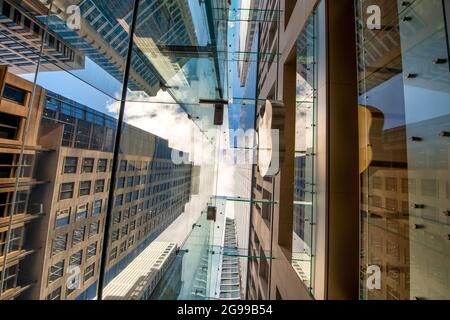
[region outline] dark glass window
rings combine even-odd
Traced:
[[[24,105],[26,99],[27,93],[26,91],[8,84],[5,84],[3,94],[3,98],[13,101],[21,105]]]
[[[120,177],[119,179],[118,177],[117,188],[117,189],[124,188],[125,186],[125,177]]]
[[[17,136],[19,128],[20,122],[20,118],[17,116],[12,115],[0,112],[0,138],[3,139],[8,139],[13,140],[17,139]]]
[[[64,173],[73,174],[77,172],[77,168],[78,158],[76,157],[65,157],[64,162],[64,167],[63,171]]]
[[[86,281],[93,277],[94,275],[95,267],[95,263],[93,263],[93,264],[89,266],[85,269],[84,280],[85,281]]]
[[[61,184],[60,194],[59,199],[62,200],[69,199],[73,198],[74,188],[74,183],[72,182],[70,183],[65,183]]]
[[[85,235],[85,226],[81,226],[73,231],[72,244],[73,245],[75,245],[84,241]]]
[[[106,172],[107,168],[107,166],[108,160],[106,159],[99,159],[98,161],[97,172]]]
[[[63,276],[64,272],[64,260],[62,260],[53,265],[49,268],[48,281],[48,283],[51,283],[57,280]]]
[[[79,196],[85,196],[90,194],[91,186],[91,181],[82,181],[81,183],[80,181]]]
[[[68,233],[63,235],[60,235],[53,239],[51,256],[53,256],[57,254],[66,250],[67,248]]]
[[[82,172],[85,173],[92,173],[93,171],[94,163],[94,159],[92,158],[84,158],[83,161]]]
[[[101,180],[96,180],[95,185],[95,193],[99,193],[104,192],[105,182],[105,180],[103,179],[99,179]]]

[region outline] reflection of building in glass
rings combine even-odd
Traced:
[[[224,241],[223,245],[224,251],[224,255],[222,259],[222,264],[220,284],[220,299],[227,300],[240,300],[242,296],[241,287],[240,265],[235,221],[234,219],[226,218],[224,236]]]
[[[19,281],[17,276],[23,265],[24,259],[35,251],[39,247],[34,243],[27,241],[25,234],[29,227],[30,221],[38,218],[47,213],[44,209],[44,199],[37,199],[29,200],[35,189],[46,182],[35,177],[34,170],[36,157],[47,151],[38,144],[38,135],[39,127],[36,121],[31,121],[27,132],[25,129],[32,97],[32,84],[8,72],[6,67],[0,67],[0,128],[0,271],[6,270],[4,278],[1,299],[11,299],[15,298],[32,285],[34,281]],[[35,92],[35,99],[29,116],[31,120],[39,119],[42,114],[42,106],[44,99],[44,92],[40,87]],[[20,156],[22,143],[25,145],[23,157]],[[18,191],[14,196],[17,177],[18,179]],[[10,241],[8,250],[8,237],[9,235]]]
[[[12,258],[7,261],[19,261],[18,251],[25,257],[24,263],[35,266],[31,268],[18,268],[19,280],[11,278],[7,283],[15,283],[14,287],[36,282],[25,294],[30,298],[53,299],[93,298],[95,294],[105,212],[110,182],[113,141],[116,127],[115,119],[37,87],[42,91],[30,123],[33,134],[26,135],[36,142],[29,141],[26,170],[32,179],[28,182],[22,180],[19,187],[25,191],[33,188],[27,200],[25,193],[20,199],[36,207],[44,216],[30,224],[23,241],[23,234],[13,230],[14,245],[10,247]],[[171,150],[165,140],[129,125],[125,125],[121,148],[120,161],[112,222],[106,279],[107,283],[122,270],[163,230],[182,213],[190,195],[191,165],[174,165],[171,160]],[[28,100],[31,83],[8,75],[2,101],[2,111],[9,116],[1,118],[8,122],[4,126],[7,141],[20,138],[24,122],[24,112],[10,102],[13,98],[16,104]],[[26,255],[20,244],[24,242],[34,250],[34,255]],[[8,204],[10,196],[4,188],[3,207]],[[76,286],[66,285],[74,277],[78,281]],[[32,157],[37,151],[41,151],[33,162]],[[13,174],[16,169],[13,162],[10,169]],[[41,248],[35,246],[36,242],[42,244]],[[17,206],[17,210],[22,210],[24,206]],[[13,155],[10,161],[17,161]]]
[[[29,14],[29,8],[22,6],[16,1],[1,0],[0,3],[0,25],[2,31],[0,37],[0,63],[8,66],[11,73],[37,73],[36,66],[38,62],[43,41],[42,37],[46,32],[45,21],[40,21],[34,16]],[[84,56],[66,41],[54,32],[46,33],[44,44],[44,52],[47,56],[46,59],[41,59],[41,71],[60,71],[62,66],[65,69],[81,69],[84,65]],[[33,7],[36,15],[45,17],[47,14],[47,10],[45,6],[39,4],[39,2],[34,2]]]
[[[139,91],[144,91],[150,95],[156,95],[162,85],[174,77],[188,60],[186,56],[179,54],[171,54],[171,48],[197,45],[197,39],[188,2],[175,0],[165,1],[150,1],[144,0],[140,2],[136,29],[134,39],[133,55],[131,64],[129,89]],[[116,0],[112,1],[83,1],[79,6],[82,24],[80,30],[70,30],[65,23],[65,11],[74,2],[66,0],[53,4],[60,12],[53,11],[49,24],[50,28],[79,51],[91,59],[99,66],[119,81],[123,81],[123,67],[128,50],[129,32],[133,14],[133,1]],[[167,45],[174,45],[174,47],[164,47]]]
[[[449,171],[448,124],[450,118],[448,108],[450,97],[449,91],[450,77],[448,61],[448,31],[444,19],[444,2],[431,0],[406,3],[401,6],[394,2],[384,1],[374,1],[381,7],[383,29],[375,31],[362,28],[358,32],[360,81],[359,92],[360,97],[361,199],[361,297],[365,299],[390,299],[394,300],[413,299],[448,299],[450,295],[449,267],[450,263],[449,244]],[[381,290],[368,289],[366,268],[373,265],[381,267]],[[363,12],[364,2],[358,1],[358,12]],[[357,20],[362,25],[366,15],[360,15]]]

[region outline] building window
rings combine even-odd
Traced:
[[[88,204],[83,204],[85,205],[79,205],[77,208],[76,216],[75,217],[75,221],[78,221],[87,218],[88,210]]]
[[[110,261],[115,259],[117,258],[117,254],[118,250],[116,246],[115,248],[113,248],[110,252],[109,261],[110,259]]]
[[[73,231],[72,244],[72,246],[74,246],[84,241],[85,235],[85,226],[83,226],[78,228]]]
[[[58,288],[54,290],[47,296],[47,300],[61,300],[61,297],[62,289],[63,288],[59,287]]]
[[[65,183],[61,184],[59,200],[62,200],[69,199],[73,198],[74,188],[74,183],[72,182],[70,183]]]
[[[134,235],[132,236],[128,239],[128,247],[131,247],[134,243],[135,238]]]
[[[125,241],[120,244],[119,254],[123,254],[121,253],[125,252],[127,245],[127,241]]]
[[[103,179],[99,179],[101,180],[96,180],[95,185],[95,193],[99,193],[104,192],[105,184],[105,180]]]
[[[71,208],[67,208],[67,209],[57,211],[56,217],[55,228],[58,228],[63,226],[69,224],[70,220],[70,214]]]
[[[113,224],[119,224],[121,219],[121,211],[117,211],[119,212],[115,212],[113,216]]]
[[[94,236],[98,234],[99,233],[100,225],[100,221],[98,221],[90,224],[89,229],[89,238]]]
[[[93,206],[93,210],[92,214],[95,215],[97,215],[101,213],[102,209],[102,199],[100,199],[95,201]]]
[[[59,279],[63,276],[64,270],[64,260],[62,260],[53,265],[49,268],[48,278],[48,282],[49,284]]]
[[[16,116],[0,112],[0,138],[3,139],[16,140],[17,138],[17,134],[19,130],[20,122],[20,118]]]
[[[134,177],[128,177],[127,180],[127,187],[132,187],[134,183]]]
[[[3,288],[4,291],[14,288],[17,286],[17,281],[18,269],[18,265],[16,265],[6,268],[4,281]]]
[[[130,161],[128,164],[128,171],[130,172],[134,172],[136,168],[135,167],[135,163],[134,161]]]
[[[111,233],[111,241],[112,243],[118,240],[119,240],[119,229],[115,230]]]
[[[75,253],[70,256],[69,265],[70,266],[80,266],[82,264],[83,250],[81,250]]]
[[[94,163],[94,159],[92,158],[84,158],[83,161],[82,169],[82,173],[92,173],[93,171]]]
[[[91,181],[84,181],[80,182],[79,192],[79,196],[86,196],[90,194],[91,186]]]
[[[125,177],[120,177],[118,180],[117,185],[117,189],[120,189],[125,187]]]
[[[97,172],[106,172],[107,168],[107,166],[108,160],[106,159],[99,159],[98,162],[97,168]]]
[[[75,174],[77,171],[78,158],[76,157],[65,157],[64,162],[64,167],[63,172],[66,174]]]
[[[130,192],[126,194],[125,202],[128,203],[130,203],[132,200],[132,192]]]
[[[5,84],[3,92],[3,98],[4,98],[8,100],[16,102],[16,103],[21,105],[25,105],[27,93],[26,91],[8,84]]]
[[[10,239],[10,244],[8,252],[9,253],[21,250],[22,246],[22,241],[24,228],[23,227],[19,227],[11,230]],[[5,231],[0,233],[0,256],[4,255],[6,250],[7,231]]]
[[[87,260],[93,257],[97,254],[97,242],[91,244],[87,247],[86,260]]]
[[[86,267],[84,275],[84,280],[85,282],[94,276],[95,267],[95,263],[91,264],[90,266]]]
[[[121,160],[120,163],[120,172],[126,172],[127,170],[127,160]]]
[[[55,256],[57,254],[66,250],[67,248],[68,233],[63,235],[60,235],[54,238],[52,245],[52,249],[51,256]]]
[[[117,195],[116,198],[116,206],[122,206],[123,204],[123,194],[119,194],[121,195]]]
[[[128,224],[127,224],[123,226],[122,225],[121,234],[121,238],[127,235],[128,233]]]

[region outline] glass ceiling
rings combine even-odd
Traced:
[[[225,211],[234,207],[237,233],[244,231],[240,238],[248,238],[250,205],[269,206],[277,203],[272,197],[254,197],[250,190],[252,166],[246,164],[235,168],[223,167],[224,152],[239,149],[229,130],[242,129],[253,129],[259,101],[256,97],[257,65],[265,68],[278,62],[277,49],[249,47],[238,35],[250,33],[254,37],[257,28],[268,28],[279,23],[279,11],[242,8],[240,0],[38,0],[34,1],[13,1],[15,10],[31,18],[31,22],[4,19],[0,32],[10,51],[20,52],[22,57],[2,60],[2,64],[8,65],[8,71],[49,90],[43,117],[52,124],[61,123],[65,126],[61,142],[83,149],[83,142],[98,133],[89,126],[100,119],[106,123],[105,138],[109,139],[107,152],[119,148],[121,156],[144,141],[133,141],[133,131],[145,139],[145,134],[150,132],[168,141],[169,147],[189,153],[189,159],[193,171],[197,173],[183,216],[185,220],[178,220],[164,229],[165,241],[174,241],[171,228],[182,227],[189,231],[178,243],[181,252],[198,253],[182,255],[183,268],[194,271],[183,274],[184,289],[178,298],[195,298],[197,271],[203,272],[202,262],[209,261],[208,292],[202,293],[204,299],[217,299],[220,274],[215,267],[226,257],[237,259],[242,266],[250,259],[272,259],[270,247],[261,248],[258,252],[249,252],[248,245],[225,246],[221,241],[226,224]],[[215,206],[223,218],[213,222],[205,217],[209,206]],[[124,112],[124,130],[118,145],[114,145],[114,138],[119,127],[120,111]],[[113,191],[114,203],[109,215],[117,212],[119,191]],[[117,275],[119,271],[107,270],[104,275],[106,284]],[[244,184],[228,180],[236,171],[243,177]],[[45,142],[47,150],[60,150],[53,140]],[[111,173],[110,179],[115,176],[119,179],[119,171]],[[250,81],[240,81],[243,72]],[[217,107],[222,108],[222,117],[217,115]],[[94,298],[85,292],[81,298]],[[241,189],[233,193],[227,187]],[[103,235],[111,239],[112,233]],[[84,149],[96,149],[90,145]]]

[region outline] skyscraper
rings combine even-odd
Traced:
[[[43,215],[22,232],[13,230],[8,253],[22,251],[22,243],[31,245],[41,243],[42,247],[35,247],[25,255],[23,265],[35,265],[39,268],[16,268],[15,278],[5,280],[7,284],[14,283],[21,288],[27,283],[35,283],[23,296],[27,298],[52,299],[62,298],[69,299],[95,297],[96,275],[98,270],[105,211],[108,193],[113,144],[116,127],[115,119],[51,92],[42,89],[42,96],[32,113],[35,133],[26,135],[35,139],[35,148],[32,141],[26,147],[42,151],[36,156],[23,158],[27,166],[22,169],[31,180],[27,184],[24,179],[20,184],[24,191],[16,201],[16,211],[20,213],[24,210],[38,210]],[[114,277],[163,230],[182,213],[190,195],[191,165],[174,165],[171,161],[171,150],[165,140],[126,124],[121,149],[119,176],[115,194],[115,201],[110,238],[111,246],[108,255],[107,279]],[[12,83],[31,88],[31,83],[8,74],[2,102],[2,112],[11,112],[9,100],[21,98],[22,88],[10,87]],[[8,218],[9,198],[5,185],[4,217]],[[13,121],[10,115],[5,120]],[[74,280],[75,285],[66,285]],[[10,132],[9,137],[18,136]],[[30,151],[32,156],[38,151]]]

